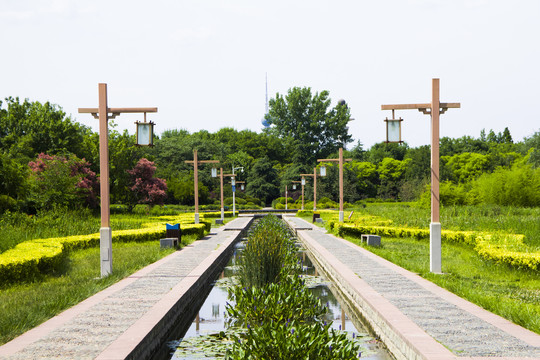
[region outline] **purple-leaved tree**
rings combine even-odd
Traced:
[[[145,158],[141,158],[132,170],[126,170],[131,175],[134,185],[130,188],[137,196],[138,203],[154,205],[162,205],[166,197],[167,183],[166,185],[166,180],[154,177],[156,168],[153,162],[150,161]]]

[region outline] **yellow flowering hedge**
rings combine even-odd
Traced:
[[[483,258],[510,265],[535,270],[540,270],[540,251],[531,248],[524,243],[524,235],[520,234],[498,234],[476,231],[467,231],[441,230],[441,236],[442,240],[467,244],[473,246],[475,251]],[[333,219],[330,223],[330,227],[334,229],[339,236],[350,235],[348,236],[359,237],[363,234],[372,234],[390,237],[409,237],[417,239],[429,239],[430,234],[428,229],[409,228],[405,227],[368,225],[357,223],[353,224],[349,223],[340,224]]]
[[[73,250],[91,247],[99,245],[99,232],[94,234],[31,240],[20,243],[15,247],[0,254],[0,284],[9,283],[33,279],[37,274],[47,272],[59,266],[69,250]],[[113,242],[144,241],[151,241],[166,237],[165,223],[181,223],[182,235],[196,235],[200,240],[210,228],[211,222],[200,218],[200,224],[193,224],[193,214],[183,214],[179,216],[166,216],[153,218],[158,222],[146,223],[139,229],[113,231]]]

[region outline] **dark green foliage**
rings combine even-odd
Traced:
[[[280,192],[279,189],[279,184],[278,173],[273,167],[269,158],[265,156],[255,162],[247,180],[246,193],[251,196],[260,199],[266,204],[270,204],[274,198],[278,197]]]
[[[376,164],[380,162],[385,158],[391,158],[397,160],[403,160],[406,154],[409,147],[406,143],[401,144],[395,143],[389,143],[381,142],[375,144],[367,151],[365,155],[368,160],[373,163]]]
[[[266,131],[291,144],[294,148],[293,153],[296,157],[293,162],[309,165],[314,164],[318,158],[323,158],[352,141],[352,137],[348,132],[347,125],[351,118],[349,109],[345,102],[338,103],[334,108],[330,108],[330,100],[328,91],[312,94],[310,87],[294,87],[289,89],[287,95],[283,96],[277,93],[275,98],[271,99],[269,103],[269,113],[266,120],[273,126]]]

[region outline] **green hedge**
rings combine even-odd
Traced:
[[[476,231],[467,231],[441,230],[441,240],[466,244],[472,246],[477,253],[483,258],[521,268],[527,268],[533,270],[540,270],[540,251],[525,244],[524,239],[524,235],[520,234],[496,233],[492,233]],[[382,226],[375,226],[356,224],[339,224],[339,222],[333,220],[329,222],[329,227],[335,230],[338,236],[342,237],[345,235],[360,238],[362,234],[372,234],[391,237],[408,237],[418,239],[429,239],[431,233],[428,229]]]
[[[31,280],[39,275],[58,268],[69,251],[91,247],[98,246],[100,241],[98,232],[94,234],[31,240],[20,243],[13,248],[8,250],[0,255],[0,285],[17,282]],[[113,231],[113,242],[132,242],[153,241],[166,237],[166,229],[164,224],[156,224],[148,228],[138,229]],[[210,230],[211,221],[203,221],[199,224],[183,224],[180,220],[182,235],[196,235],[198,239],[204,237],[205,233]]]

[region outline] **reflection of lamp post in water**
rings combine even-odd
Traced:
[[[415,109],[427,114],[431,115],[431,212],[430,235],[430,271],[434,273],[442,273],[441,265],[442,261],[441,256],[441,226],[439,216],[440,201],[439,194],[439,117],[449,108],[460,108],[460,103],[440,103],[439,79],[434,78],[432,81],[432,102],[423,104],[382,105],[380,110],[392,110],[392,119],[386,119],[387,127],[387,142],[401,142],[401,126],[402,118],[395,119],[394,112],[396,110]]]
[[[99,120],[99,146],[100,168],[100,198],[101,216],[100,239],[100,262],[101,276],[104,277],[112,274],[112,233],[110,225],[109,161],[108,140],[108,119],[113,119],[123,113],[144,113],[144,122],[136,122],[137,126],[137,145],[144,146],[153,146],[153,122],[146,122],[146,113],[152,113],[157,112],[157,107],[147,108],[109,108],[107,97],[107,83],[101,83],[98,85],[99,93],[99,108],[79,108],[78,113],[89,113]]]

